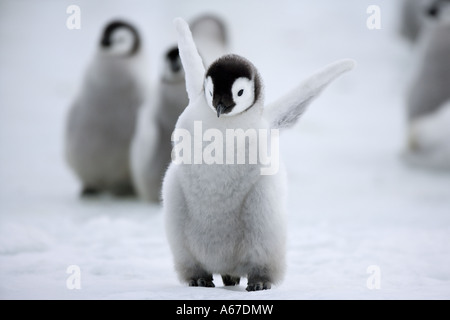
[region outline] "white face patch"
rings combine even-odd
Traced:
[[[255,98],[255,92],[254,81],[249,79],[245,77],[242,77],[235,80],[231,88],[231,93],[233,101],[235,105],[229,113],[225,113],[221,115],[225,117],[230,116],[236,115],[246,110],[251,107],[254,102]],[[217,111],[213,104],[214,90],[214,85],[211,77],[207,77],[205,80],[205,84],[204,88],[205,96],[207,103],[214,113],[218,112]]]
[[[236,79],[231,88],[233,100],[236,104],[230,113],[224,115],[229,116],[238,114],[248,109],[254,102],[255,98],[254,93],[255,95],[254,81],[249,79],[245,77],[240,78]]]
[[[112,55],[126,55],[130,53],[133,47],[135,41],[133,33],[129,29],[124,27],[120,27],[113,31],[111,38],[111,46],[106,51]]]

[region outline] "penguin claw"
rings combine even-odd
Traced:
[[[197,280],[197,283],[199,287],[215,287],[214,282],[213,284],[212,280],[208,280],[203,278],[201,278]]]
[[[197,281],[195,280],[191,280],[188,282],[188,286],[190,287],[194,287],[198,286],[197,283]]]
[[[189,286],[192,287],[215,287],[212,277],[207,279],[203,278],[195,279],[191,279],[188,283]]]
[[[267,281],[263,282],[248,283],[246,290],[247,291],[258,291],[271,289],[271,283]]]

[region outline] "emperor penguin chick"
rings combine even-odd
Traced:
[[[409,136],[408,138],[409,148],[406,159],[413,163],[433,168],[450,169],[450,1],[437,0],[430,6],[428,11],[432,22],[429,26],[426,34],[422,40],[423,50],[419,67],[413,80],[407,99]]]
[[[171,135],[175,126],[176,121],[188,103],[188,97],[186,91],[184,70],[182,66],[177,47],[172,47],[164,54],[162,73],[152,99],[147,101],[142,107],[139,113],[138,125],[133,139],[131,151],[132,172],[134,184],[139,197],[144,200],[150,202],[158,202],[160,199],[160,195],[163,176],[171,160]]]
[[[177,122],[173,137],[174,143],[173,160],[166,173],[163,184],[163,201],[168,239],[174,257],[175,267],[181,281],[193,286],[214,287],[213,274],[220,274],[225,285],[238,285],[241,277],[248,277],[247,291],[270,289],[272,284],[282,281],[285,267],[285,228],[284,219],[285,177],[283,166],[278,162],[277,144],[278,130],[294,125],[307,106],[330,82],[353,67],[353,61],[346,60],[332,64],[305,81],[293,91],[271,105],[264,107],[264,88],[257,69],[249,60],[236,55],[226,55],[213,62],[206,72],[201,58],[198,53],[188,25],[179,17],[175,22],[181,59],[186,73],[186,86],[190,102]],[[258,148],[271,152],[270,162]],[[254,150],[259,150],[259,157],[254,157]]]
[[[138,108],[144,102],[144,79],[141,75],[143,67],[141,40],[135,27],[125,21],[113,21],[104,28],[97,53],[88,67],[81,90],[70,109],[67,121],[65,147],[66,158],[69,165],[81,181],[82,185],[82,195],[90,195],[105,191],[118,195],[126,195],[135,193],[131,179],[129,157],[129,150],[134,131]]]

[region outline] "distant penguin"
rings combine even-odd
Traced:
[[[224,285],[238,285],[241,277],[248,277],[247,291],[270,289],[272,284],[282,281],[285,265],[285,228],[284,221],[285,175],[282,164],[272,163],[277,168],[272,172],[265,172],[267,162],[265,157],[253,158],[250,150],[257,150],[264,141],[278,135],[278,130],[294,125],[310,102],[330,83],[340,75],[353,68],[353,61],[347,60],[332,64],[310,78],[286,96],[268,106],[264,107],[264,87],[258,71],[250,61],[237,55],[226,55],[213,62],[206,72],[202,60],[198,53],[188,25],[179,17],[175,21],[181,58],[186,74],[186,85],[190,103],[177,121],[174,133],[174,158],[165,175],[163,186],[163,202],[168,240],[174,257],[175,267],[181,281],[193,286],[214,287],[213,274],[221,274]],[[267,145],[274,160],[278,157],[275,142]],[[240,143],[234,141],[234,134],[244,135]],[[243,163],[234,162],[234,157],[247,160]],[[231,134],[233,143],[225,138]],[[180,143],[191,147],[179,148]],[[266,137],[258,139],[257,133]]]
[[[430,20],[434,18],[442,6],[446,2],[450,2],[450,0],[404,0],[401,9],[400,32],[404,37],[412,43],[417,43],[427,28]]]
[[[133,180],[139,197],[147,202],[158,202],[160,198],[162,179],[167,168],[170,163],[172,146],[171,137],[177,119],[189,102],[186,90],[184,72],[179,55],[178,48],[176,46],[169,49],[164,55],[162,71],[159,81],[153,93],[153,97],[140,109],[138,124],[132,144],[131,155]],[[210,62],[222,55],[227,50],[228,40],[225,23],[216,16],[204,15],[191,22],[195,29],[194,37],[198,43],[199,52],[205,59],[205,63]]]
[[[422,32],[422,29],[426,19],[426,13],[427,7],[435,0],[403,0],[402,5],[400,12],[401,13],[400,24],[400,32],[402,36],[414,44]]]
[[[177,119],[188,103],[188,99],[186,89],[184,72],[179,55],[177,47],[172,47],[164,55],[162,71],[159,82],[153,93],[153,97],[144,104],[140,110],[137,128],[133,139],[131,151],[131,156],[133,180],[138,194],[140,198],[149,202],[158,202],[160,199],[160,193],[163,177],[171,159],[171,135],[175,126]]]
[[[408,124],[408,148],[407,159],[414,163],[439,168],[450,168],[450,110],[446,110],[450,107],[450,1],[437,0],[428,9],[429,14],[434,23],[429,25],[427,33],[423,35],[422,44],[421,61],[409,91],[407,98]]]
[[[200,55],[206,68],[219,57],[228,52],[229,48],[229,40],[228,29],[225,22],[218,16],[211,14],[204,14],[194,19],[189,23],[192,34]]]
[[[82,87],[71,108],[68,115],[66,131],[65,151],[67,162],[81,181],[82,185],[81,195],[91,195],[106,191],[118,195],[126,195],[133,194],[134,190],[131,179],[129,157],[129,149],[134,132],[138,108],[144,101],[145,78],[141,74],[143,67],[141,38],[136,28],[126,21],[112,21],[104,28],[97,53],[87,69]]]

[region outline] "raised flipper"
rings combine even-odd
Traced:
[[[178,44],[180,57],[185,71],[186,90],[190,101],[194,100],[198,95],[202,94],[205,70],[201,56],[199,54],[188,25],[182,18],[176,18],[174,22],[178,36]]]
[[[297,87],[293,90],[276,101],[266,106],[264,112],[264,116],[269,122],[272,128],[278,129],[287,128],[293,126],[305,111],[308,105],[334,80],[344,73],[353,69],[355,65],[355,61],[348,59],[335,62],[325,67],[304,81]]]

